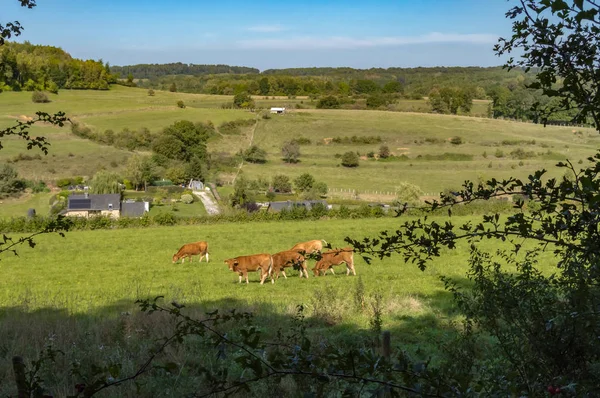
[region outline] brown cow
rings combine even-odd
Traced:
[[[240,284],[244,276],[247,284],[248,284],[248,271],[255,271],[260,270],[261,272],[260,284],[263,284],[266,278],[271,275],[271,272],[273,260],[270,254],[265,253],[259,254],[235,257],[224,261],[228,266],[230,270],[239,274],[239,282]],[[271,282],[274,283],[273,277],[271,276]]]
[[[198,241],[200,242],[191,243],[183,245],[176,254],[174,254],[172,258],[172,262],[175,263],[181,258],[183,264],[187,256],[192,263],[194,255],[200,255],[199,263],[203,259],[201,258],[206,257],[207,262],[209,261],[208,244],[204,241]]]
[[[314,268],[312,269],[315,275],[316,276],[320,276],[322,270],[325,274],[329,268],[334,276],[335,273],[332,267],[340,264],[345,263],[347,268],[347,275],[349,275],[351,270],[354,276],[356,274],[353,261],[353,250],[350,246],[343,249],[337,249],[325,252],[321,254],[321,259],[317,261]]]
[[[305,259],[303,255],[296,251],[292,251],[291,250],[277,253],[272,255],[273,260],[273,264],[271,274],[276,274],[276,278],[279,278],[280,271],[287,280],[287,277],[284,270],[285,267],[299,266],[301,267],[300,274],[300,278],[302,278],[303,274],[308,278],[307,268]]]
[[[305,242],[297,243],[291,250],[299,252],[305,255],[309,255],[315,253],[321,253],[323,248],[323,243],[327,244],[326,240],[313,240]]]

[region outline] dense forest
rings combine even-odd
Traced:
[[[115,66],[111,68],[111,72],[126,76],[130,74],[137,79],[148,79],[155,78],[167,75],[196,75],[219,74],[259,74],[259,69],[241,66],[217,65],[209,65],[187,64],[179,62],[178,63],[160,64],[140,64],[128,66]]]
[[[39,90],[45,90],[55,92],[60,88],[75,89],[109,89],[109,84],[114,82],[115,78],[111,75],[108,65],[104,65],[101,61],[75,59],[60,48],[50,46],[34,45],[28,42],[16,43],[10,42],[0,48],[0,91]]]

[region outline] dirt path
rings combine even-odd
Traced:
[[[249,148],[252,146],[253,142],[254,135],[259,123],[258,114],[256,117],[256,122],[252,129],[251,133],[250,140],[248,147]],[[232,181],[232,184],[234,184],[243,166],[244,162],[244,160],[242,159],[235,175]]]
[[[220,214],[220,210],[217,204],[213,199],[210,193],[203,191],[193,191],[193,194],[199,198],[202,202],[206,210],[209,215],[216,215]]]

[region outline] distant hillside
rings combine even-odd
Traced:
[[[492,87],[499,86],[511,88],[520,86],[527,80],[524,72],[516,69],[508,72],[500,67],[484,68],[479,67],[391,68],[354,69],[350,68],[312,68],[272,69],[259,73],[256,69],[247,68],[253,73],[233,73],[185,74],[183,69],[178,71],[182,73],[151,77],[136,66],[112,68],[113,72],[119,70],[129,70],[135,78],[145,78],[150,79],[141,83],[143,87],[167,90],[175,83],[177,91],[183,92],[228,95],[244,91],[253,95],[274,96],[272,95],[303,96],[341,95],[403,94],[407,97],[421,98],[428,95],[435,88],[449,86],[470,87],[476,92],[476,98],[486,98],[486,94]],[[213,66],[214,70],[224,70],[219,65]],[[172,70],[168,65],[164,65],[165,72]],[[161,69],[162,65],[154,65],[155,70]],[[186,67],[184,64],[171,64]]]
[[[109,89],[109,83],[114,81],[107,66],[100,61],[76,59],[60,48],[51,46],[34,45],[28,42],[20,43],[9,42],[0,48],[0,91],[39,90],[45,90],[56,92],[59,88],[78,89]]]
[[[208,65],[186,64],[179,62],[178,63],[160,64],[141,64],[125,66],[111,66],[111,72],[119,74],[124,78],[129,74],[132,74],[134,78],[141,79],[145,79],[154,78],[167,75],[196,75],[219,74],[259,74],[259,69],[241,66],[217,65]]]

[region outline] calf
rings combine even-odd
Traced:
[[[332,267],[340,264],[345,263],[347,268],[347,275],[349,275],[351,270],[354,276],[356,274],[353,262],[353,249],[349,247],[342,249],[337,249],[322,253],[321,258],[317,261],[313,270],[315,276],[320,276],[322,270],[324,274],[330,269],[332,274],[336,274],[335,273]]]
[[[271,275],[273,260],[270,254],[264,253],[262,254],[258,254],[246,256],[241,256],[229,259],[224,261],[228,266],[230,270],[239,274],[239,282],[240,284],[244,276],[247,284],[248,284],[248,271],[255,271],[260,270],[261,272],[260,284],[263,284],[266,278]],[[271,282],[274,283],[273,277],[271,276]]]
[[[290,250],[296,251],[304,255],[309,255],[315,253],[321,253],[323,248],[323,243],[327,244],[326,240],[313,240],[305,242],[298,243]]]
[[[183,264],[187,256],[192,263],[194,255],[200,255],[199,262],[201,262],[202,258],[205,257],[207,262],[209,261],[208,244],[204,241],[198,241],[200,242],[191,243],[183,245],[176,254],[174,254],[172,258],[172,262],[175,263],[181,258]]]
[[[277,253],[272,255],[273,260],[273,264],[271,274],[275,273],[278,280],[280,271],[287,280],[287,277],[285,273],[284,268],[289,267],[301,267],[300,272],[301,279],[303,275],[303,272],[307,279],[308,277],[307,269],[306,265],[306,261],[303,255],[296,251],[289,250]]]

